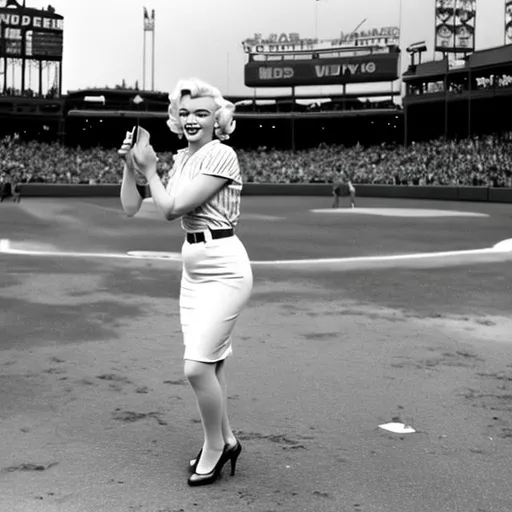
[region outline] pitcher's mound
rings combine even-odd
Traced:
[[[353,215],[357,214],[385,216],[392,217],[489,217],[489,215],[481,213],[449,210],[425,209],[395,208],[359,208],[337,208],[315,209],[310,211],[314,213],[337,214],[349,214]]]

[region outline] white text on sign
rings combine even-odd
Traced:
[[[376,64],[373,62],[367,62],[369,63],[354,64],[332,65],[319,65],[315,66],[316,76],[320,78],[324,77],[339,76],[343,76],[347,74],[353,75],[360,74],[371,74],[375,73],[376,69]]]

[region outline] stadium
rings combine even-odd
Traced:
[[[137,83],[63,91],[63,65],[65,17],[54,8],[32,9],[29,0],[0,0],[0,376],[0,511],[27,512],[240,512],[350,511],[355,512],[511,512],[512,356],[511,286],[512,120],[507,114],[512,102],[512,1],[505,0],[495,25],[503,32],[504,46],[476,49],[476,17],[483,4],[474,0],[432,0],[434,48],[421,41],[404,47],[399,25],[357,29],[333,39],[308,38],[296,33],[253,34],[236,48],[244,57],[243,82],[249,94],[223,94],[235,107],[236,130],[216,146],[235,156],[241,182],[231,177],[222,191],[241,196],[240,221],[216,238],[186,227],[187,218],[202,208],[162,216],[160,186],[177,202],[171,181],[192,139],[168,132],[170,91],[157,91],[144,77]],[[238,237],[243,242],[254,281],[251,296],[235,327],[228,366],[229,386],[225,397],[237,442],[244,448],[235,455],[226,438],[211,486],[191,490],[189,474],[207,422],[189,387],[197,376],[186,374],[182,289],[188,260],[184,248],[195,246],[210,251]],[[146,129],[158,157],[157,178],[140,173],[133,177],[134,210],[126,207],[127,162],[118,153],[124,134],[136,126]],[[207,334],[212,312],[230,302],[217,289],[204,304],[207,314],[189,326]],[[145,60],[147,37],[155,44],[155,12],[140,6]],[[229,274],[229,286],[235,289],[241,275]]]
[[[333,182],[334,154],[342,161],[345,150],[351,166],[362,167],[352,162],[351,147],[365,147],[366,164],[357,172],[360,184],[382,184],[382,175],[393,176],[393,183],[410,184],[510,186],[508,139],[511,127],[508,116],[499,115],[510,106],[511,45],[474,52],[474,38],[440,35],[443,27],[453,24],[474,32],[474,18],[467,15],[463,24],[455,15],[446,22],[438,16],[436,48],[443,58],[421,63],[423,49],[421,44],[405,49],[399,47],[399,27],[386,27],[350,34],[339,40],[300,39],[298,34],[275,34],[266,39],[246,39],[241,45],[247,56],[244,73],[245,84],[255,92],[252,96],[227,96],[236,106],[236,120],[239,126],[229,143],[252,161],[257,154],[265,161],[263,148],[281,151],[280,157],[290,161],[290,168],[284,177],[272,170],[272,180],[279,182]],[[153,133],[152,142],[157,151],[171,154],[180,144],[166,135],[168,93],[126,88],[124,84],[108,89],[77,90],[62,94],[63,17],[51,10],[39,12],[25,7],[27,20],[47,20],[47,28],[21,31],[12,20],[23,19],[19,4],[12,2],[4,11],[2,22],[2,61],[4,69],[0,100],[0,137],[48,144],[59,143],[73,152],[73,148],[92,149],[74,159],[92,159],[89,167],[95,167],[94,148],[110,149],[120,144],[117,136],[139,123]],[[437,145],[440,140],[451,142],[441,147],[454,158],[457,151],[467,146],[466,141],[488,140],[488,151],[494,154],[496,145],[500,157],[497,163],[485,158],[459,169],[456,177],[438,176]],[[326,163],[323,153],[319,155],[321,169],[313,176],[293,175],[305,150],[316,150],[323,145],[330,148]],[[432,160],[432,172],[400,172],[401,161],[396,161],[395,147],[403,147],[402,160],[416,159],[419,166],[425,160]],[[296,87],[305,85],[339,85],[339,95],[295,94]],[[280,87],[285,92],[279,96],[264,94],[268,87]],[[371,92],[349,89],[355,85],[378,85]],[[407,71],[400,77],[400,61],[409,59]],[[248,182],[259,180],[247,169]],[[86,176],[99,184],[102,178]],[[18,181],[25,183],[28,176],[21,176]],[[381,146],[384,157],[376,156]]]

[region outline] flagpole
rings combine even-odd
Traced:
[[[142,90],[146,90],[146,13],[144,10],[143,27],[143,85]]]
[[[318,38],[318,4],[319,0],[315,0],[315,40],[319,39]]]
[[[402,75],[402,67],[401,69],[402,61],[402,54],[401,49],[402,41],[402,15],[403,11],[402,10],[403,4],[402,0],[399,0],[399,40],[398,44],[400,52],[399,55],[400,68],[399,69],[399,85],[400,99],[402,99],[403,80]]]
[[[152,91],[154,91],[155,68],[155,11],[153,8],[152,13],[152,26],[151,24],[152,32]]]
[[[402,0],[399,0],[399,47],[401,46],[402,40],[402,12],[403,4]]]
[[[6,94],[7,92],[7,78],[8,67],[7,54],[5,51],[5,42],[4,23],[0,21],[0,33],[2,45],[4,49],[4,69],[3,67],[4,76],[3,93]]]

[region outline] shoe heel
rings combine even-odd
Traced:
[[[239,442],[238,441],[237,446],[232,454],[230,459],[231,461],[231,476],[235,476],[236,466],[237,460],[242,450],[242,448]]]

